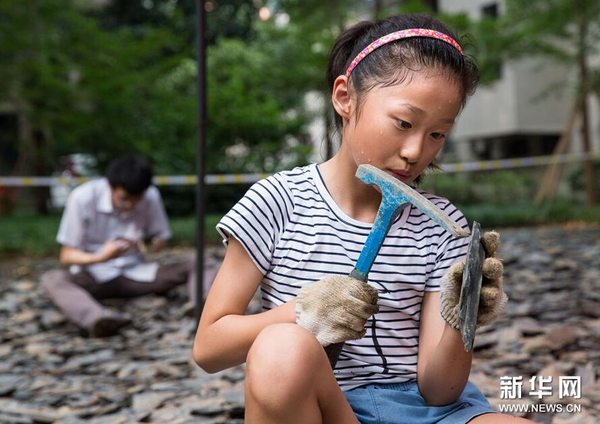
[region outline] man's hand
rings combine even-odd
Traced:
[[[98,258],[98,262],[104,262],[119,256],[129,249],[135,244],[133,241],[124,239],[111,239],[106,242],[96,254]]]
[[[375,288],[359,280],[345,276],[330,276],[312,284],[308,284],[301,289],[296,299],[296,306],[295,311],[297,323],[314,334],[322,346],[363,338],[366,331],[364,327],[368,319],[379,310],[378,303],[378,293]]]
[[[483,263],[482,274],[483,272],[482,284],[476,328],[493,323],[505,307],[508,299],[503,290],[502,278],[503,266],[499,259],[495,257],[499,244],[499,234],[495,232],[487,232],[482,235],[481,242],[485,252],[486,258]],[[446,273],[441,283],[440,298],[441,314],[444,319],[452,328],[459,330],[458,318],[459,314],[458,306],[460,297],[465,261],[453,265]]]
[[[156,237],[154,237],[148,240],[142,240],[138,243],[138,247],[141,252],[145,254],[152,254],[160,252],[166,245],[165,241]]]

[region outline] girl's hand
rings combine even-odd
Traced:
[[[378,298],[378,293],[376,289],[361,281],[347,276],[329,276],[315,283],[304,286],[300,291],[296,299],[295,315],[297,323],[315,335],[319,342],[323,346],[362,338],[366,331],[364,327],[368,319],[380,309],[377,304]]]
[[[499,244],[499,234],[495,232],[485,232],[481,240],[486,256],[482,270],[483,275],[477,323],[477,328],[493,323],[505,307],[508,299],[503,290],[502,278],[503,266],[499,259],[495,257]],[[458,309],[465,261],[453,265],[446,273],[441,283],[440,298],[441,314],[444,319],[452,328],[459,330],[458,317],[459,313]]]

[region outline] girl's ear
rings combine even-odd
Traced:
[[[348,78],[344,75],[339,75],[334,82],[332,92],[332,103],[335,110],[344,120],[348,120],[352,114],[353,102],[348,83]]]

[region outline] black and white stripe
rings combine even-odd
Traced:
[[[302,286],[316,281],[328,275],[348,275],[355,265],[372,225],[352,219],[341,210],[328,193],[317,166],[313,164],[276,174],[254,184],[217,226],[226,243],[230,234],[240,241],[264,277],[261,286],[263,308],[268,310],[293,299]],[[469,239],[456,239],[416,208],[409,206],[403,210],[390,229],[369,275],[369,283],[379,290],[380,311],[375,318],[375,335],[385,359],[374,349],[372,319],[367,322],[367,333],[362,340],[347,342],[334,372],[342,389],[346,390],[370,383],[395,383],[416,379],[420,311],[424,291],[439,291],[439,284],[446,270],[466,254]],[[418,190],[424,195],[468,231],[468,224],[461,212],[446,199]]]

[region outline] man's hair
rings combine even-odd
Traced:
[[[151,165],[144,157],[138,156],[122,156],[113,160],[108,167],[106,176],[112,188],[122,187],[129,195],[142,195],[150,185],[153,177],[153,173]]]

